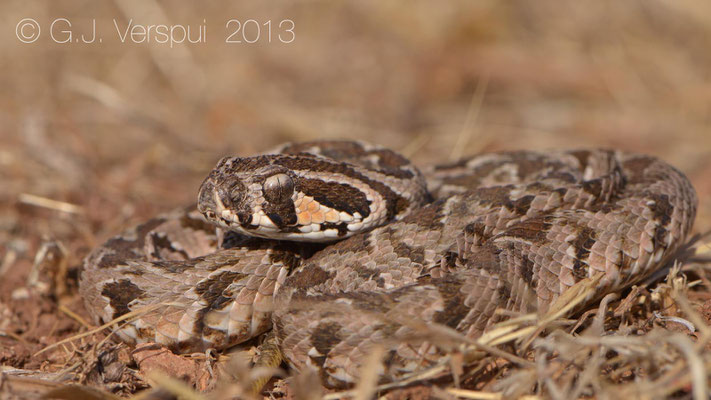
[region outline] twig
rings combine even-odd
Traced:
[[[85,210],[80,206],[66,202],[55,200],[40,196],[27,193],[21,193],[18,197],[18,201],[21,203],[62,212],[73,214],[84,214]]]

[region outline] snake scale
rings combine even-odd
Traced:
[[[280,349],[292,368],[316,368],[326,386],[346,386],[358,380],[359,366],[375,344],[385,349],[380,376],[384,382],[435,363],[447,350],[417,332],[416,324],[442,324],[475,339],[502,318],[497,308],[517,312],[545,312],[552,302],[577,282],[597,274],[603,276],[589,302],[641,280],[665,264],[684,241],[692,227],[697,205],[696,193],[687,178],[675,168],[651,156],[606,150],[542,152],[523,151],[482,154],[419,171],[407,159],[388,149],[360,142],[322,141],[288,144],[259,156],[222,158],[200,187],[197,205],[162,215],[108,240],[85,259],[79,290],[91,315],[101,324],[137,309],[139,317],[119,328],[118,337],[127,342],[158,342],[180,352],[227,348],[273,328]]]

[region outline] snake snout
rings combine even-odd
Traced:
[[[208,178],[204,180],[200,187],[198,194],[198,202],[197,207],[199,212],[206,216],[209,219],[214,219],[216,211],[216,205],[214,199],[214,192],[215,188],[212,180],[209,176]]]

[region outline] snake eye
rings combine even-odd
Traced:
[[[289,175],[283,173],[279,173],[266,178],[263,184],[263,194],[265,199],[270,202],[280,202],[292,197],[294,188],[294,183],[292,179]]]

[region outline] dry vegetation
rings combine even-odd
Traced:
[[[334,137],[366,139],[402,151],[421,164],[449,159],[468,153],[495,150],[603,146],[657,154],[689,175],[701,198],[695,232],[711,230],[711,3],[700,1],[577,1],[378,2],[212,2],[124,1],[106,2],[68,1],[4,1],[0,6],[0,188],[0,399],[35,397],[52,390],[55,398],[130,396],[150,385],[159,389],[137,395],[156,399],[170,391],[192,399],[226,398],[244,392],[255,375],[242,360],[253,355],[253,346],[230,356],[201,354],[178,358],[151,348],[137,351],[105,339],[107,330],[37,353],[47,346],[91,329],[76,290],[78,267],[89,250],[113,234],[153,215],[193,201],[202,177],[223,154],[252,154],[284,141]],[[709,238],[700,239],[681,266],[638,288],[604,300],[602,304],[569,320],[555,314],[514,319],[487,338],[485,346],[470,343],[453,332],[434,329],[431,334],[453,346],[450,361],[408,381],[378,388],[368,374],[352,393],[359,399],[381,394],[393,399],[434,397],[488,399],[525,396],[536,398],[708,398],[711,373],[711,271]],[[120,43],[112,19],[120,23],[207,25],[207,43],[174,46]],[[296,39],[291,43],[226,44],[225,22],[231,18],[295,22]],[[49,23],[60,16],[71,20],[76,33],[89,33],[92,18],[105,38],[101,44],[57,44],[48,39]],[[316,398],[323,395],[309,374],[270,383],[263,395],[269,398]],[[22,44],[14,35],[17,22],[31,16],[45,29],[36,44]],[[160,373],[148,360],[162,360],[175,369]],[[342,398],[346,393],[327,393],[328,398]]]

